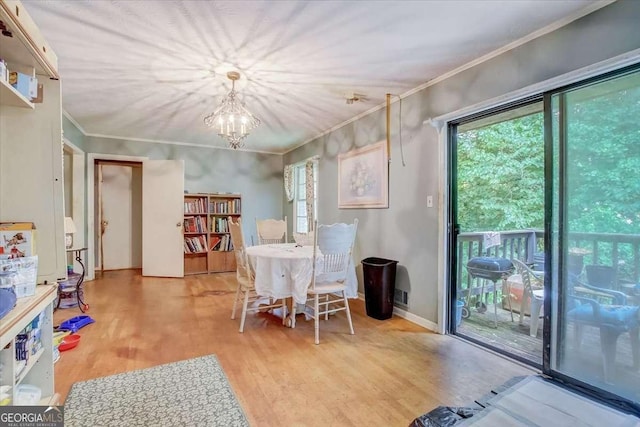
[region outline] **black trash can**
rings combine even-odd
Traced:
[[[373,257],[362,259],[366,309],[367,316],[380,320],[388,319],[392,316],[393,310],[393,303],[395,288],[396,268],[398,261],[391,260]]]

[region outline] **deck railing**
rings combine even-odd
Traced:
[[[618,281],[623,282],[640,283],[640,235],[601,233],[570,233],[569,238],[569,245],[573,248],[580,248],[584,254],[583,259],[584,264],[604,264],[616,267]],[[500,231],[501,245],[485,249],[483,244],[485,233],[481,232],[467,233],[459,233],[458,238],[457,257],[458,261],[457,270],[460,285],[464,288],[470,288],[472,279],[467,273],[465,267],[470,258],[481,256],[488,256],[512,259],[516,258],[531,263],[535,261],[534,254],[544,252],[544,231],[532,229],[530,230]]]

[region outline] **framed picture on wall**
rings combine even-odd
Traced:
[[[388,208],[388,158],[385,140],[338,155],[338,207],[343,209],[348,208]]]

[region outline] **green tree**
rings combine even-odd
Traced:
[[[543,227],[544,213],[544,168],[543,113],[537,113],[458,133],[458,219],[462,231],[496,231]]]

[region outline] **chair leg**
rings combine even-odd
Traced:
[[[579,324],[580,323],[575,323],[574,328],[574,348],[575,350],[579,350],[581,345],[583,334],[583,325]]]
[[[248,289],[243,291],[244,293],[244,298],[242,314],[240,328],[238,332],[243,333],[244,326],[247,312],[249,295],[250,291]]]
[[[511,297],[511,285],[509,284],[507,285],[508,282],[504,278],[503,280],[503,285],[502,287],[503,291],[506,287],[507,291],[507,300],[511,318],[511,321],[514,322],[513,309],[512,310]],[[503,293],[503,297],[504,299],[504,295]]]
[[[237,306],[239,300],[240,292],[240,287],[238,284],[234,300],[232,312],[231,319],[235,319],[235,317]]]
[[[329,317],[329,312],[328,314],[329,306],[329,294],[326,294],[325,297],[325,321],[328,321]]]
[[[295,328],[296,326],[296,312],[297,310],[296,303],[293,299],[292,301],[292,306],[289,323],[290,328]]]
[[[314,299],[314,319],[315,339],[315,345],[319,344],[319,294],[315,294]]]
[[[521,298],[521,303],[519,319],[519,324],[522,325],[523,323],[524,313],[527,301],[529,298],[529,296],[527,292],[526,293],[523,287],[522,297]]]
[[[282,300],[281,298],[282,320],[282,325],[285,326],[287,317],[290,313],[286,312],[288,311],[287,309],[286,300],[284,297]]]
[[[538,331],[540,311],[542,308],[542,301],[533,296],[531,299],[530,312],[530,336],[535,337],[537,336],[537,331]]]
[[[498,327],[497,306],[497,285],[495,281],[494,284],[493,300],[494,304],[494,327],[496,328]]]
[[[613,377],[615,370],[616,344],[620,333],[617,331],[607,327],[600,327],[600,336],[603,360],[604,382],[609,383]]]
[[[349,304],[346,295],[346,291],[343,291],[344,304],[346,309],[346,313],[349,325],[351,335],[354,335],[354,330],[353,326],[352,321]]]
[[[633,362],[633,369],[637,371],[640,367],[640,328],[637,328],[630,331],[631,346],[632,350]]]

